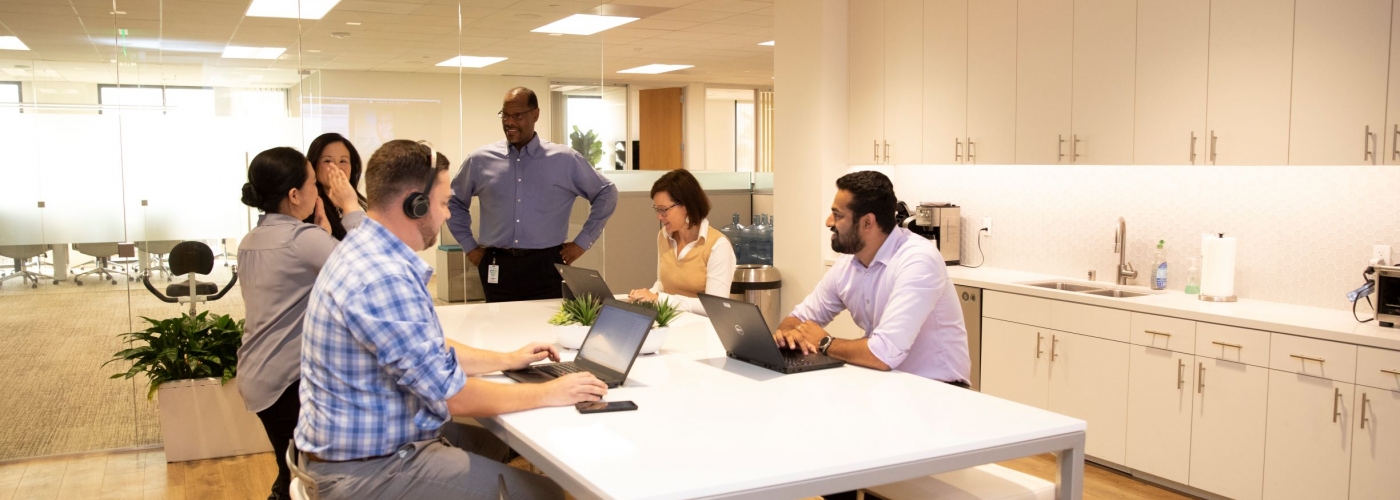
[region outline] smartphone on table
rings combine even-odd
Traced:
[[[594,401],[590,402],[580,402],[575,405],[579,413],[584,414],[600,413],[624,411],[632,411],[638,408],[636,404],[631,401],[614,401],[610,402],[604,401]]]

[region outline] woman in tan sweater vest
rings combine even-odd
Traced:
[[[706,217],[711,209],[707,196],[694,176],[686,170],[678,169],[665,174],[655,182],[651,190],[653,206],[662,225],[657,241],[658,259],[658,281],[649,289],[637,289],[630,292],[629,298],[633,300],[666,300],[679,309],[701,315],[706,315],[697,297],[698,292],[725,297],[729,295],[736,263],[736,256],[731,243],[717,230],[711,227]]]

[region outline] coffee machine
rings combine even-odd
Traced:
[[[951,203],[921,202],[911,211],[906,203],[900,201],[896,215],[897,223],[916,234],[933,241],[940,251],[947,265],[960,265],[961,251],[961,218],[960,207]]]

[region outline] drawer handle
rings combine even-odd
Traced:
[[[1184,360],[1179,359],[1178,374],[1178,382],[1177,387],[1179,391],[1184,385]]]
[[[1150,330],[1143,330],[1147,333],[1154,335],[1159,335],[1169,337],[1173,336],[1169,333]]]
[[[1301,360],[1308,361],[1314,361],[1319,363],[1323,363],[1326,361],[1322,358],[1313,357],[1307,356],[1294,354],[1290,354],[1290,357],[1297,358]]]
[[[1341,395],[1340,388],[1335,388],[1334,405],[1334,410],[1333,421],[1335,424],[1340,416],[1340,411],[1339,404],[1341,399]]]
[[[1393,375],[1400,376],[1400,371],[1389,370],[1385,369],[1381,369],[1380,371],[1384,373]]]
[[[1230,347],[1238,349],[1242,349],[1243,345],[1216,341],[1212,341],[1212,344],[1219,345],[1225,347]]]

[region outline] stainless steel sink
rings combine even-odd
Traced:
[[[1107,291],[1100,287],[1072,283],[1051,281],[1052,282],[1041,282],[1021,283],[1024,285],[1049,289],[1060,290],[1074,292],[1080,292]]]
[[[1096,291],[1087,291],[1081,293],[1116,298],[1132,298],[1153,295],[1149,293],[1129,291],[1119,290],[1098,290]]]

